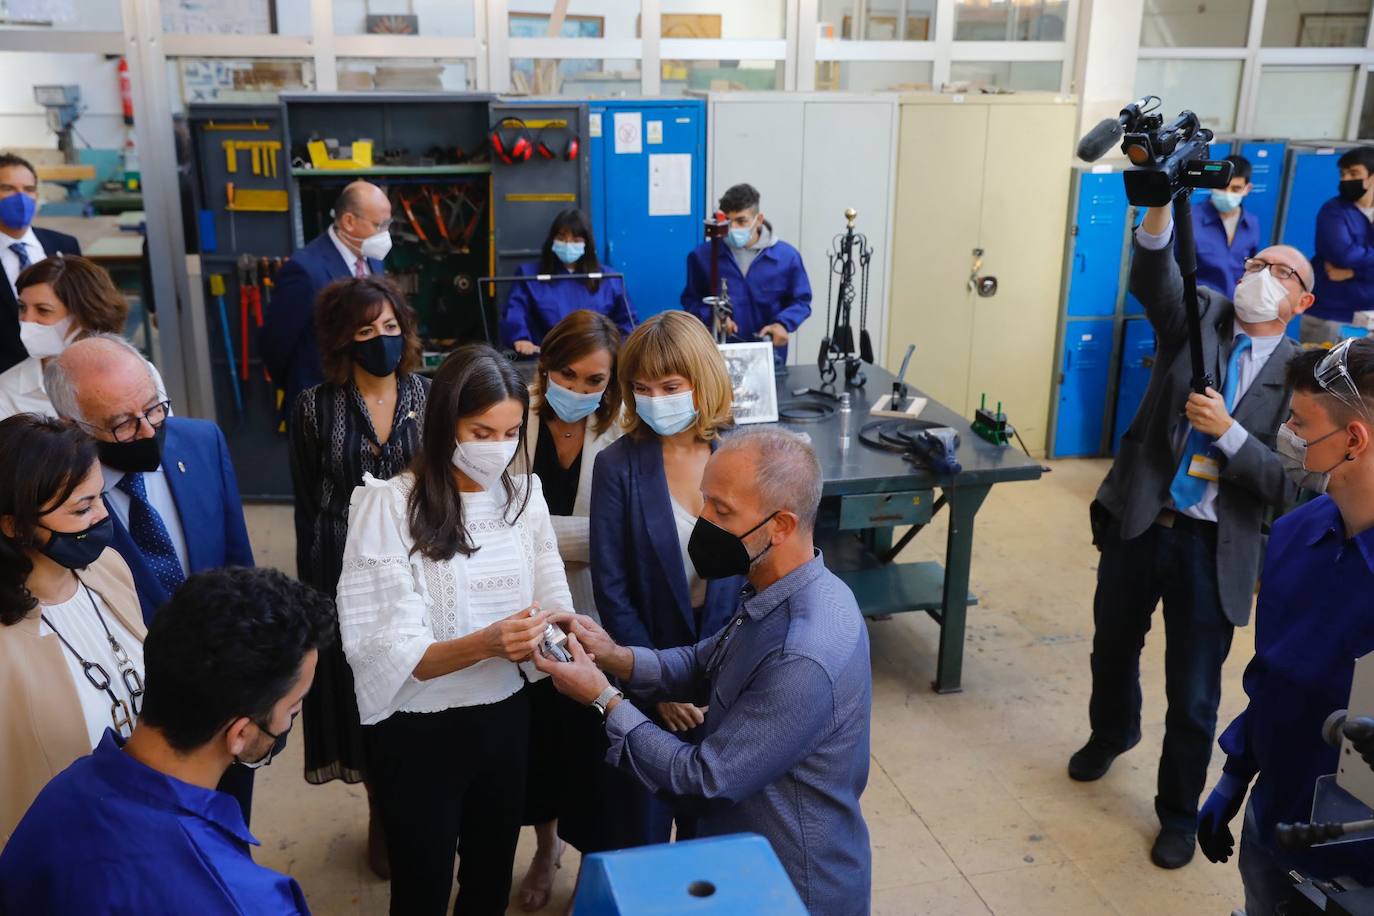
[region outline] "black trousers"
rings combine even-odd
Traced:
[[[1094,606],[1095,628],[1091,662],[1093,682],[1089,713],[1093,734],[1108,747],[1122,752],[1140,740],[1141,713],[1140,656],[1156,605],[1162,600],[1166,642],[1165,670],[1167,705],[1165,734],[1159,768],[1155,807],[1162,826],[1195,831],[1199,796],[1204,788],[1215,730],[1221,690],[1221,669],[1230,647],[1234,628],[1221,609],[1216,572],[1216,525],[1179,518],[1173,528],[1156,524],[1127,542],[1110,533],[1100,537],[1101,552]]]
[[[453,912],[462,916],[494,916],[505,912],[510,895],[515,854],[525,802],[529,728],[529,700],[526,689],[505,700],[489,705],[455,708],[436,713],[398,713],[365,730],[369,753],[369,772],[380,809],[391,869],[391,916],[441,916],[446,910],[452,887],[455,847],[459,858],[459,889]]]

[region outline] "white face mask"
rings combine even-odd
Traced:
[[[351,241],[358,243],[361,255],[367,258],[379,260],[384,260],[392,248],[392,240],[389,229],[361,239],[345,231],[336,224],[336,231],[342,236]]]
[[[514,457],[518,446],[518,439],[497,441],[479,441],[457,442],[452,457],[452,464],[485,490],[493,490],[499,485],[503,473]]]
[[[1237,317],[1246,323],[1255,324],[1272,321],[1281,318],[1281,307],[1289,292],[1280,280],[1274,277],[1268,268],[1256,272],[1245,274],[1237,286],[1233,300]]]
[[[63,353],[70,342],[68,338],[73,318],[69,315],[55,324],[47,325],[25,321],[20,321],[20,338],[30,357],[41,358],[55,357]]]

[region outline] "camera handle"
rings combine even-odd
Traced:
[[[1203,351],[1199,304],[1197,292],[1197,258],[1191,214],[1191,200],[1192,188],[1183,187],[1176,192],[1172,202],[1175,239],[1175,255],[1182,276],[1192,373],[1191,386],[1194,392],[1205,394],[1207,388],[1214,386],[1214,381],[1207,371]]]

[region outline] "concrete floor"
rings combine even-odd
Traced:
[[[1059,461],[1041,481],[995,487],[978,517],[971,587],[981,602],[969,615],[962,694],[941,696],[932,692],[937,628],[927,616],[912,614],[870,624],[874,683],[871,775],[863,801],[873,848],[874,913],[881,914],[1172,914],[1228,913],[1242,901],[1235,861],[1215,866],[1199,856],[1185,869],[1167,873],[1149,863],[1148,850],[1158,828],[1151,804],[1164,715],[1162,631],[1152,635],[1143,660],[1144,740],[1098,784],[1073,784],[1064,773],[1067,758],[1087,736],[1091,604],[1097,559],[1088,534],[1087,506],[1107,467],[1107,461]],[[316,914],[385,913],[388,886],[372,877],[364,862],[365,802],[361,787],[307,785],[301,777],[300,742],[292,742],[284,756],[258,776],[253,828],[263,844],[257,861],[296,876]],[[250,507],[248,523],[259,562],[294,571],[291,515],[286,507]],[[1238,631],[1226,669],[1221,718],[1223,725],[1242,708],[1241,674],[1253,651],[1252,631]],[[940,559],[945,535],[943,515],[907,548],[902,559]],[[573,891],[578,855],[568,850],[547,913],[561,912]],[[517,885],[534,850],[533,833],[525,830],[517,859]],[[1214,754],[1212,780],[1221,764]]]

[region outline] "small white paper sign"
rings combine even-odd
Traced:
[[[616,112],[614,116],[615,154],[638,154],[642,152],[642,112]]]
[[[691,182],[692,154],[678,154],[650,154],[649,159],[649,216],[662,216],[690,215],[692,211],[691,204]]]
[[[589,136],[593,138],[598,138],[602,136],[602,114],[599,112],[589,113]]]
[[[661,144],[663,141],[663,122],[658,120],[651,120],[647,122],[646,133],[647,144]]]

